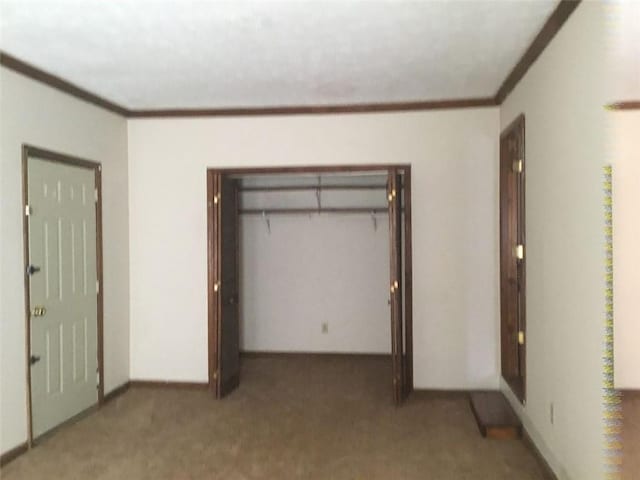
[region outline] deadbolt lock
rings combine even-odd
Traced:
[[[36,317],[40,317],[45,315],[46,313],[46,308],[42,306],[37,306],[32,309],[32,316]]]

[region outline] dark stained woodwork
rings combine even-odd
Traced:
[[[93,170],[98,197],[96,204],[96,272],[100,287],[97,296],[97,347],[99,380],[97,388],[98,392],[98,405],[102,405],[104,401],[104,319],[103,315],[104,305],[103,258],[102,223],[102,195],[101,164],[99,163],[37,147],[31,145],[23,144],[22,149],[22,164],[23,212],[28,202],[28,159],[34,157],[49,161]],[[31,375],[30,361],[31,349],[30,295],[29,278],[25,274],[24,280],[25,298],[25,361],[27,376],[27,404],[28,436],[27,444],[30,448],[33,443],[32,418]],[[23,258],[25,267],[29,262],[29,238],[28,217],[23,213]]]
[[[333,164],[335,165],[289,166],[251,167],[222,167],[209,170],[228,175],[267,175],[296,174],[300,173],[313,174],[353,172],[379,172],[386,175],[390,168],[401,168],[403,169],[410,168],[410,165],[404,164],[371,164],[355,165]]]
[[[402,169],[403,184],[403,213],[402,217],[404,229],[403,235],[404,241],[404,259],[403,263],[404,277],[404,333],[405,337],[404,342],[403,365],[405,397],[409,395],[413,390],[413,350],[412,307],[413,303],[412,274],[412,255],[411,190],[411,168]]]
[[[394,402],[399,405],[403,402],[406,392],[404,383],[406,379],[403,328],[404,319],[403,302],[403,287],[404,283],[402,261],[402,217],[401,204],[402,194],[402,185],[398,168],[391,168],[388,175],[389,224],[390,234],[390,275],[391,327],[392,359],[392,381]]]
[[[330,105],[305,105],[262,107],[234,107],[224,108],[166,109],[137,110],[128,112],[128,118],[160,118],[183,117],[214,117],[237,116],[262,116],[295,115],[342,114],[375,113],[430,110],[493,107],[497,105],[494,97],[484,97],[482,98],[470,98],[404,102]]]
[[[220,386],[218,372],[220,361],[220,326],[221,310],[214,287],[220,267],[221,258],[218,250],[221,219],[219,210],[215,205],[213,199],[221,189],[222,178],[235,178],[242,175],[255,175],[311,173],[369,172],[375,171],[388,173],[393,170],[397,198],[403,199],[404,205],[398,200],[394,207],[395,229],[389,233],[397,240],[393,242],[395,255],[401,254],[396,261],[397,271],[393,270],[389,276],[399,282],[400,302],[396,302],[396,317],[401,321],[390,326],[395,334],[392,346],[395,350],[395,371],[399,377],[394,376],[394,400],[399,403],[413,391],[412,304],[411,203],[411,166],[406,164],[369,165],[302,166],[290,167],[220,168],[207,170],[208,264],[208,342],[209,388],[218,395],[221,389],[230,388],[237,384],[239,377],[229,377]],[[262,213],[263,209],[246,210],[245,213]],[[370,213],[372,209],[363,209],[357,213]],[[402,288],[404,288],[404,310],[402,300]],[[284,209],[289,213],[300,209]],[[381,212],[389,212],[389,208],[384,208]],[[403,262],[401,249],[405,249]],[[311,209],[309,213],[317,212],[317,209]],[[241,189],[237,185],[236,194]],[[238,209],[237,214],[244,213]]]
[[[631,100],[627,101],[623,101],[617,102],[607,105],[608,109],[616,111],[621,110],[636,110],[640,109],[640,100]]]
[[[239,337],[238,248],[238,200],[237,181],[220,172],[208,171],[208,180],[209,242],[209,385],[215,392],[217,398],[221,398],[229,393],[239,385],[240,360],[239,355]]]
[[[495,96],[495,104],[500,105],[514,89],[518,83],[524,76],[533,64],[546,48],[580,3],[580,0],[561,0],[556,8],[519,61],[503,82]]]
[[[3,467],[16,458],[25,453],[29,450],[29,446],[27,442],[25,442],[9,450],[0,456],[0,467]]]
[[[416,111],[489,107],[500,106],[555,36],[581,1],[579,0],[561,0],[557,7],[513,69],[505,79],[493,97],[484,97],[380,103],[346,104],[338,105],[304,105],[253,107],[197,108],[168,108],[132,110],[103,98],[71,83],[58,76],[49,73],[4,52],[0,52],[0,64],[21,74],[68,94],[117,114],[130,118],[220,117],[231,116],[315,115],[320,114],[347,114]]]
[[[44,71],[40,69],[6,53],[0,51],[0,65],[19,73],[27,77],[42,83],[57,90],[122,116],[128,116],[130,112],[125,108],[86,90],[73,84],[57,76]]]
[[[518,417],[502,392],[496,391],[490,391],[486,392],[475,392],[470,395],[470,405],[482,436],[485,437],[501,439],[511,439],[520,438],[522,434],[522,426]]]
[[[526,248],[525,225],[525,125],[524,116],[520,115],[503,133],[500,139],[500,287],[501,309],[501,369],[502,375],[520,401],[524,402],[526,397]],[[514,251],[517,244],[524,244],[525,258],[521,260],[516,258]],[[522,161],[522,173],[514,172],[514,164],[518,161]],[[524,333],[524,344],[519,344],[519,331]]]
[[[207,325],[208,337],[208,384],[211,391],[217,395],[218,342],[218,331],[217,322],[218,316],[217,299],[213,287],[215,283],[218,269],[217,265],[218,259],[216,247],[218,224],[218,212],[214,205],[213,199],[216,194],[218,189],[217,184],[218,174],[211,170],[207,170],[207,195],[206,199],[207,205],[207,279],[208,286],[207,291],[208,301]]]
[[[131,387],[131,383],[132,382],[128,381],[123,384],[109,392],[104,395],[103,404],[106,404],[114,400],[124,394]]]

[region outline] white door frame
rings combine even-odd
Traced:
[[[97,191],[96,214],[96,266],[97,278],[100,287],[97,298],[97,341],[99,381],[98,386],[98,406],[102,405],[104,401],[103,335],[103,272],[102,249],[102,201],[101,164],[99,163],[55,152],[26,144],[22,145],[22,163],[23,197],[22,205],[23,227],[23,252],[25,307],[25,363],[27,386],[27,395],[28,447],[32,448],[33,442],[31,383],[31,375],[30,358],[31,354],[30,329],[30,319],[31,315],[29,279],[26,269],[29,262],[29,225],[26,210],[28,202],[28,159],[32,157],[62,164],[92,169],[94,172]]]

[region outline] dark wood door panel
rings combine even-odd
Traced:
[[[501,370],[504,378],[521,401],[525,400],[526,356],[526,287],[525,253],[526,249],[525,226],[525,129],[524,116],[520,117],[502,133],[500,141],[500,282],[501,308]]]

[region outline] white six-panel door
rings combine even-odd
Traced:
[[[94,170],[30,157],[27,161],[28,245],[28,262],[33,268],[29,275],[31,400],[33,438],[35,438],[98,402],[97,321],[96,190]]]

